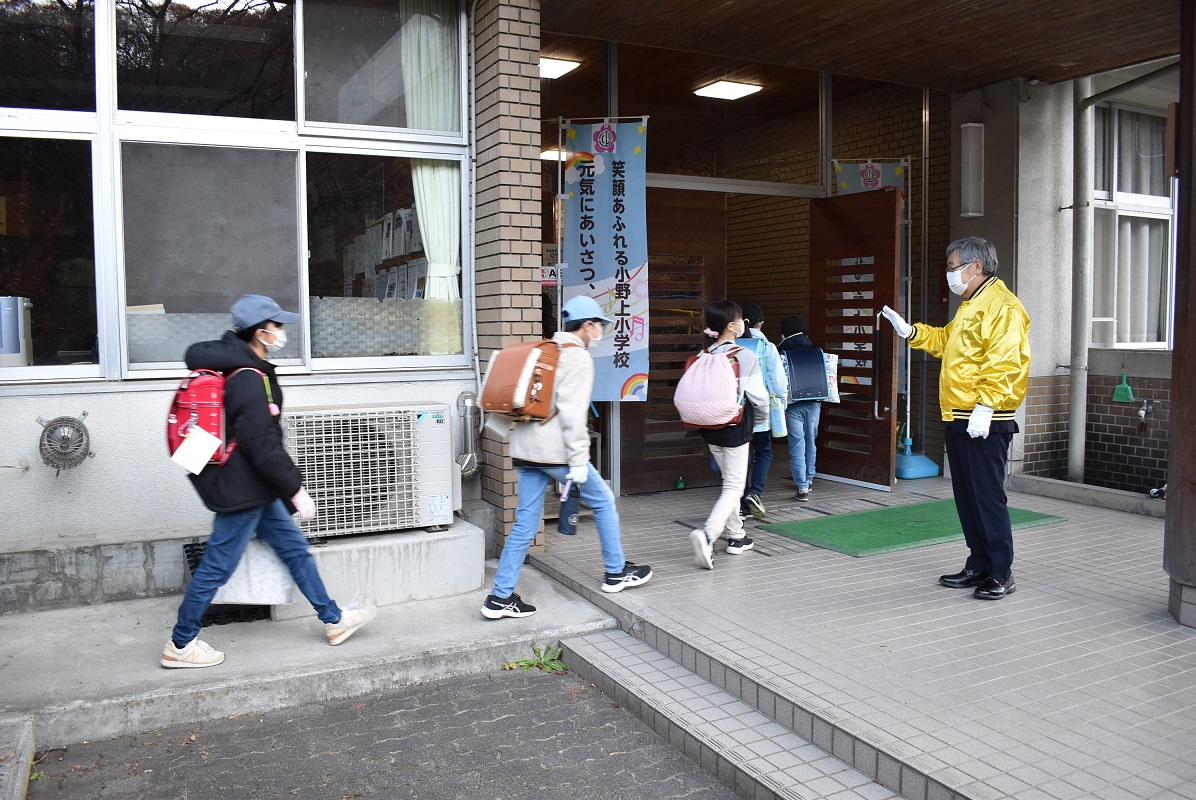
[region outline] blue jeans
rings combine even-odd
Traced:
[[[808,491],[815,475],[816,449],[815,441],[819,426],[821,401],[804,400],[791,403],[786,410],[786,415],[791,475],[799,490]]]
[[[745,490],[743,500],[746,500],[746,494],[753,494],[762,497],[769,469],[773,459],[772,446],[772,435],[770,429],[753,433],[749,448],[751,463],[748,483]]]
[[[568,469],[567,465],[537,467],[517,466],[518,503],[513,527],[504,544],[494,581],[493,595],[500,598],[508,598],[515,589],[528,549],[540,527],[544,501],[551,480],[565,482]],[[621,543],[621,530],[614,497],[608,486],[593,466],[588,465],[588,479],[580,487],[580,499],[594,512],[606,573],[620,574],[626,565]]]
[[[184,645],[197,637],[201,629],[201,620],[217,591],[229,578],[236,568],[251,539],[255,534],[272,547],[289,570],[299,589],[311,603],[323,623],[337,623],[340,619],[342,610],[328,596],[308,548],[308,541],[287,510],[281,499],[263,506],[236,512],[216,513],[212,533],[208,540],[203,556],[188,585],[171,638],[177,645]]]

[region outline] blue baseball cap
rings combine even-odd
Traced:
[[[604,315],[601,308],[593,298],[586,295],[578,295],[566,301],[562,309],[563,322],[583,321],[592,319],[596,319],[608,324],[612,324],[613,320]]]
[[[235,330],[240,331],[253,327],[267,321],[271,321],[281,324],[293,324],[300,320],[300,314],[285,311],[272,298],[262,295],[251,294],[243,296],[234,303],[231,309],[232,321]]]

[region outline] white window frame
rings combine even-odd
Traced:
[[[1168,220],[1166,273],[1168,284],[1167,298],[1163,305],[1165,340],[1151,342],[1114,342],[1100,345],[1103,349],[1134,350],[1172,350],[1174,346],[1174,321],[1176,262],[1176,215],[1178,188],[1175,178],[1168,178],[1169,195],[1165,197],[1120,191],[1118,187],[1119,173],[1117,158],[1120,129],[1118,118],[1122,111],[1165,118],[1167,112],[1157,109],[1122,103],[1105,104],[1109,126],[1106,132],[1104,158],[1108,167],[1111,189],[1094,191],[1094,208],[1113,213],[1112,234],[1112,250],[1116,254],[1121,216]],[[1112,323],[1116,337],[1116,318],[1117,299],[1115,295],[1113,301],[1114,317],[1093,317],[1088,324]],[[1116,292],[1118,266],[1114,255],[1113,264],[1113,285]]]
[[[125,310],[124,221],[121,176],[122,145],[137,142],[292,151],[298,161],[296,173],[298,277],[305,334],[301,358],[280,363],[281,374],[376,374],[382,372],[426,373],[433,370],[464,369],[471,367],[474,279],[471,231],[464,221],[469,219],[468,167],[467,26],[464,4],[458,0],[461,131],[456,133],[304,122],[303,0],[296,0],[294,35],[296,121],[282,121],[121,110],[117,107],[116,0],[95,0],[96,111],[64,111],[0,107],[0,137],[86,140],[92,143],[93,232],[95,252],[98,364],[0,368],[0,385],[105,379],[110,381],[178,378],[183,362],[133,365],[129,359]],[[461,252],[462,353],[456,355],[319,358],[311,357],[306,179],[306,153],[321,152],[454,160],[460,164],[462,237]]]
[[[340,138],[383,139],[390,137],[401,137],[406,141],[430,144],[467,145],[467,129],[469,125],[466,83],[468,79],[467,51],[468,47],[466,16],[463,2],[457,1],[458,21],[458,40],[461,44],[458,54],[459,73],[462,77],[459,116],[461,123],[461,132],[429,131],[409,128],[362,126],[320,121],[306,120],[306,99],[302,77],[306,75],[305,50],[303,46],[304,20],[303,8],[305,0],[297,0],[297,17],[295,26],[296,46],[296,115],[300,133],[310,136],[323,136]]]
[[[96,364],[40,365],[9,367],[0,367],[0,383],[90,379],[105,377],[104,327],[105,323],[101,301],[101,284],[103,272],[101,268],[101,216],[99,212],[101,192],[101,180],[97,166],[99,160],[96,136],[90,133],[54,131],[5,129],[0,135],[4,140],[9,138],[84,141],[89,142],[91,155],[93,240],[96,320],[99,357]]]

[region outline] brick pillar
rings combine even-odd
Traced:
[[[541,213],[540,110],[538,64],[540,41],[540,0],[478,0],[475,20],[474,65],[476,140],[476,182],[475,283],[479,356],[484,367],[494,349],[542,334],[540,274],[541,254]],[[505,445],[488,432],[483,435],[482,498],[496,507],[499,548],[513,523],[516,503],[515,475]],[[533,546],[543,547],[539,536]]]

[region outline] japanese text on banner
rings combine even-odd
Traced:
[[[646,120],[633,123],[583,125],[564,122],[567,153],[564,187],[563,261],[569,265],[564,276],[564,301],[582,293],[593,297],[615,323],[591,353],[595,361],[594,400],[645,401],[647,396],[649,303],[645,200],[646,190]]]

